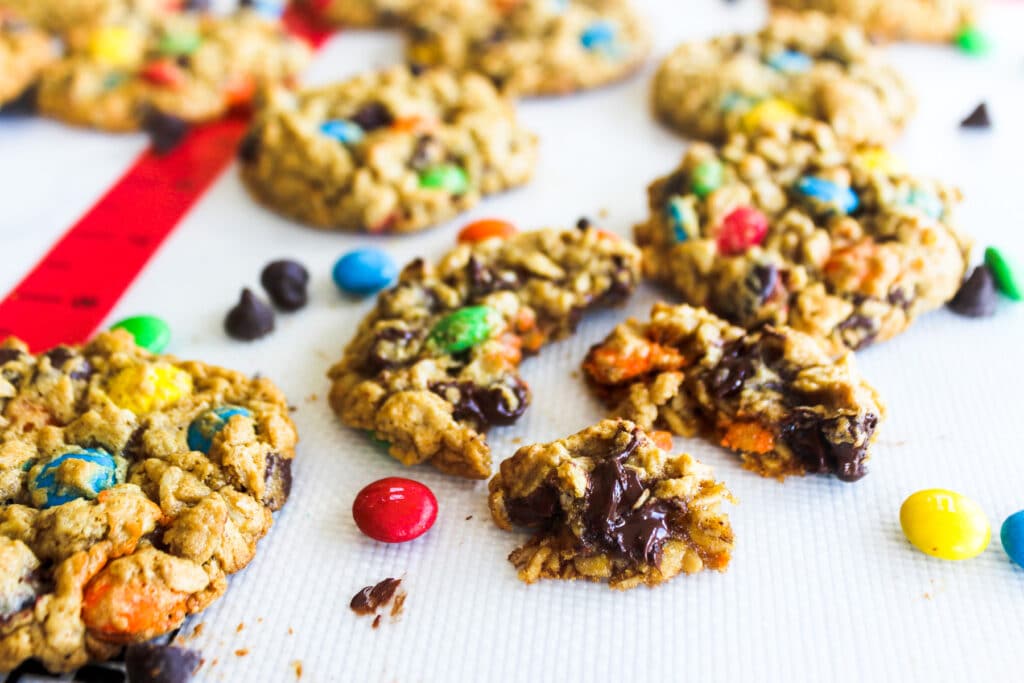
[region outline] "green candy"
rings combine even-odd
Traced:
[[[459,166],[452,164],[441,164],[427,169],[420,175],[419,184],[424,188],[444,190],[453,195],[463,195],[469,190],[470,185],[468,176],[465,170]]]
[[[703,198],[721,186],[723,179],[724,166],[717,160],[713,159],[709,159],[698,165],[694,170],[691,177],[691,182],[692,190],[698,197]]]
[[[492,319],[499,315],[495,310],[487,306],[472,306],[459,309],[441,319],[431,331],[428,337],[428,343],[450,354],[458,353],[469,349],[489,338],[492,330]]]
[[[112,325],[111,329],[122,329],[128,331],[134,338],[136,345],[153,353],[161,353],[167,346],[171,337],[171,330],[165,321],[153,316],[141,315],[124,319]]]
[[[202,42],[200,35],[195,33],[180,32],[178,33],[169,33],[164,35],[159,42],[159,50],[163,55],[178,56],[187,55],[191,54],[197,50]]]
[[[1022,280],[1021,272],[1001,251],[994,247],[988,247],[985,252],[984,260],[994,278],[997,289],[1006,296],[1015,301],[1024,301],[1024,280]]]
[[[964,26],[959,30],[954,39],[957,46],[964,52],[973,56],[981,56],[987,54],[991,49],[991,43],[987,36],[974,26]]]

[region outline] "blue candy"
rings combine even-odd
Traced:
[[[213,439],[226,425],[232,416],[239,415],[246,417],[252,417],[251,411],[243,407],[229,405],[225,405],[204,411],[190,423],[187,434],[187,444],[191,450],[208,454]]]
[[[615,25],[608,21],[597,21],[592,23],[584,30],[580,36],[580,41],[583,47],[590,51],[605,53],[607,55],[612,55],[616,52],[617,44],[617,31]]]
[[[286,3],[282,0],[251,0],[250,5],[255,11],[262,15],[272,19],[277,19],[281,17],[284,11]]]
[[[692,203],[687,201],[680,197],[676,196],[669,200],[667,209],[673,231],[673,236],[677,242],[684,242],[695,236],[698,226],[698,218]]]
[[[342,256],[335,264],[332,275],[335,283],[339,289],[346,293],[365,295],[371,294],[386,287],[394,281],[398,275],[398,268],[392,259],[386,252],[373,248],[364,248],[351,251]]]
[[[802,73],[810,70],[813,65],[813,60],[808,56],[801,52],[793,50],[782,50],[773,54],[766,60],[769,66],[778,71],[789,74],[794,73]]]
[[[65,452],[44,465],[37,472],[29,484],[33,500],[42,508],[50,508],[82,498],[93,499],[102,491],[112,487],[118,483],[118,465],[113,456],[102,448],[89,448]],[[74,467],[64,467],[65,464],[74,464]]]
[[[550,0],[551,10],[557,14],[561,14],[567,11],[570,3],[569,0]]]
[[[842,186],[822,178],[811,176],[805,176],[798,181],[796,189],[820,209],[827,212],[836,212],[849,215],[859,207],[859,200],[857,195],[851,188]]]
[[[353,144],[357,143],[363,139],[365,135],[363,128],[354,122],[343,119],[335,119],[324,122],[320,127],[321,132],[326,135],[335,139],[344,144]]]
[[[903,203],[905,206],[914,208],[922,212],[926,215],[937,220],[941,218],[944,212],[943,202],[934,194],[920,188],[911,188],[904,198]]]
[[[1008,517],[1004,522],[1001,528],[1001,542],[1004,550],[1013,562],[1024,568],[1024,510],[1021,510]]]
[[[751,97],[737,92],[727,92],[721,98],[719,102],[719,107],[721,111],[729,112],[748,109],[756,102],[756,98]]]

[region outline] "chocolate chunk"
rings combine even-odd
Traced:
[[[973,128],[986,129],[991,127],[991,121],[987,110],[987,106],[985,102],[981,102],[976,107],[966,118],[961,121],[960,128]]]
[[[200,664],[200,656],[198,652],[174,646],[150,644],[128,645],[125,651],[125,667],[129,683],[184,683],[190,680]]]
[[[862,314],[854,313],[837,326],[845,345],[853,350],[859,350],[871,344],[875,339],[877,335],[876,321]]]
[[[613,535],[620,551],[635,561],[653,565],[659,565],[664,542],[669,539],[668,520],[668,507],[663,501],[653,501],[624,516],[620,525],[614,530]]]
[[[956,313],[969,317],[988,317],[994,315],[997,309],[998,297],[991,271],[983,264],[976,267],[963,284],[952,300],[948,304],[949,308]]]
[[[383,104],[379,102],[372,102],[360,108],[350,119],[360,126],[366,132],[389,126],[393,123],[394,119],[389,109]]]
[[[188,122],[180,118],[167,114],[156,109],[149,109],[144,115],[142,125],[143,130],[149,134],[150,139],[153,150],[159,155],[167,154],[180,144],[189,130],[190,126]]]
[[[401,579],[387,578],[372,586],[368,586],[359,591],[350,601],[350,608],[359,615],[366,615],[374,613],[378,607],[390,601],[401,583]]]
[[[417,140],[410,161],[410,165],[414,170],[422,171],[441,161],[443,157],[443,150],[437,140],[431,135],[420,135]]]
[[[410,72],[413,76],[419,76],[427,70],[426,66],[420,63],[414,62],[410,62],[408,65]],[[412,32],[414,39],[419,32],[419,39],[425,40],[428,34],[421,29],[417,33],[416,27],[413,27]]]
[[[481,386],[468,382],[446,382],[433,384],[430,389],[453,404],[453,417],[457,420],[473,422],[479,429],[485,429],[493,424],[506,425],[514,423],[526,410],[530,398],[528,386],[523,381],[516,378],[511,386],[499,385]],[[457,394],[456,398],[452,398],[452,393]]]
[[[261,144],[259,134],[257,130],[251,130],[244,136],[239,145],[237,152],[238,159],[244,163],[255,163],[259,158]]]
[[[58,371],[62,370],[66,362],[75,356],[74,350],[64,346],[59,346],[45,352],[43,356],[49,359],[52,367]]]
[[[281,457],[278,453],[272,452],[266,456],[265,474],[264,478],[265,488],[262,503],[272,510],[279,510],[287,500],[291,490],[292,482],[292,460]]]
[[[578,218],[576,225],[577,229],[582,230],[586,230],[590,228],[592,224],[589,219],[585,217]]]
[[[740,392],[746,379],[754,374],[754,358],[755,350],[744,347],[740,339],[727,345],[719,363],[710,373],[708,377],[708,387],[711,393],[720,400],[735,396]]]
[[[270,333],[274,328],[274,314],[272,309],[257,297],[246,287],[242,292],[239,303],[227,313],[224,325],[227,334],[237,340],[249,341],[258,339]]]
[[[810,408],[797,408],[781,426],[780,435],[782,440],[810,473],[833,473],[842,481],[851,482],[861,479],[867,472],[864,461],[869,441],[878,423],[878,416],[870,413],[862,419],[855,416],[825,419]]]
[[[519,274],[512,270],[500,271],[483,265],[476,255],[471,255],[466,267],[468,274],[472,297],[481,298],[497,291],[513,290],[519,287],[521,280]]]
[[[414,358],[419,349],[419,335],[405,327],[391,326],[377,331],[367,354],[366,363],[370,371],[375,373],[385,369],[394,368],[404,364]]]
[[[0,348],[0,365],[6,364],[6,363],[18,360],[22,356],[22,352],[18,349],[12,348]]]
[[[557,489],[549,484],[544,484],[526,497],[509,499],[505,503],[506,510],[512,523],[519,526],[532,527],[547,527],[557,520],[561,511],[559,504],[559,495]]]
[[[610,282],[608,288],[592,303],[596,306],[615,306],[625,302],[631,295],[636,285],[631,271],[624,257],[620,255],[613,255],[611,261],[614,269],[610,276]]]
[[[270,263],[264,268],[261,274],[261,284],[267,292],[272,302],[279,308],[285,311],[295,311],[305,306],[308,300],[307,289],[309,278],[308,272],[302,264],[291,260],[278,260]]]
[[[779,272],[777,266],[772,263],[754,265],[750,275],[750,283],[760,302],[767,301],[775,290],[779,283]]]

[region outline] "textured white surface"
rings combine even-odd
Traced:
[[[908,493],[932,486],[952,487],[977,499],[996,525],[1024,504],[1024,453],[1019,445],[1024,307],[1004,304],[996,318],[970,322],[941,310],[922,320],[904,336],[860,355],[861,369],[878,387],[890,406],[868,477],[853,486],[818,477],[775,483],[743,471],[729,454],[699,441],[678,439],[675,444],[714,466],[742,502],[730,510],[738,542],[729,572],[680,579],[657,589],[615,593],[598,584],[548,582],[525,587],[504,558],[522,538],[494,528],[486,508],[486,484],[450,480],[427,468],[404,470],[363,437],[339,425],[325,404],[326,372],[371,304],[340,298],[329,279],[330,266],[341,252],[363,243],[386,247],[401,263],[416,255],[435,257],[450,246],[459,227],[472,217],[505,216],[525,228],[563,224],[606,210],[605,226],[626,236],[645,212],[645,184],[674,166],[686,144],[652,122],[645,104],[652,65],[644,75],[619,86],[572,98],[523,103],[521,114],[543,137],[542,163],[532,186],[484,203],[469,217],[416,236],[388,239],[328,234],[301,228],[252,204],[232,169],[217,182],[122,300],[111,319],[148,311],[166,318],[176,333],[170,351],[273,377],[290,396],[301,436],[292,497],[251,566],[235,578],[226,597],[189,624],[203,623],[202,634],[186,641],[207,659],[199,679],[215,681],[294,681],[293,662],[301,662],[304,681],[369,681],[843,680],[1018,681],[1024,632],[1024,570],[1011,565],[996,539],[979,559],[948,564],[913,551],[900,533],[897,510]],[[988,24],[1000,49],[987,60],[971,60],[948,48],[900,46],[890,51],[918,91],[921,111],[897,149],[914,168],[960,183],[967,196],[961,222],[982,244],[995,243],[1024,256],[1019,160],[1024,150],[1024,4],[993,5]],[[9,289],[56,236],[99,195],[145,144],[140,136],[112,137],[71,130],[50,122],[0,119],[0,291]],[[627,314],[644,315],[657,293],[645,287],[625,309],[588,318],[575,336],[523,364],[536,398],[524,420],[490,434],[496,460],[512,454],[519,440],[552,440],[592,423],[603,414],[574,373],[586,349]],[[380,545],[360,535],[350,516],[351,499],[364,484],[391,474],[416,477],[433,488],[442,506],[437,524],[427,536],[401,547]],[[221,319],[243,285],[256,286],[263,263],[284,256],[300,258],[313,272],[312,303],[303,313],[279,316],[277,333],[252,345],[233,343],[221,333]],[[658,56],[680,40],[758,25],[764,8],[748,0],[731,5],[714,0],[639,2],[656,26]],[[400,43],[394,35],[349,33],[334,39],[308,78],[319,83],[400,59]],[[387,576],[403,576],[409,594],[404,615],[376,630],[346,607],[354,592]],[[956,124],[984,97],[996,122],[992,132],[960,133]]]

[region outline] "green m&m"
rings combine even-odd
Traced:
[[[990,246],[985,251],[984,260],[994,278],[997,289],[1006,296],[1015,301],[1024,301],[1024,276],[1022,276],[1020,267],[1010,261],[999,249]]]
[[[161,54],[172,56],[181,56],[191,54],[197,50],[202,43],[202,39],[200,35],[192,32],[183,31],[181,32],[173,32],[165,34],[160,40],[158,49]]]
[[[699,164],[694,170],[691,175],[691,184],[693,193],[702,198],[709,194],[720,187],[723,181],[723,166],[717,159],[709,159]]]
[[[955,34],[954,41],[961,51],[973,56],[982,56],[991,51],[991,43],[989,39],[978,27],[968,25],[963,27]]]
[[[487,306],[471,306],[459,309],[447,315],[435,324],[428,337],[428,343],[450,354],[465,351],[488,339],[491,335],[495,320],[499,316],[498,312]]]
[[[440,164],[431,167],[422,172],[419,179],[420,186],[424,188],[444,190],[453,195],[461,195],[466,193],[470,186],[468,175],[462,167],[454,164]]]
[[[136,345],[153,353],[161,353],[167,346],[171,337],[171,330],[165,321],[153,316],[141,315],[123,319],[111,326],[111,329],[122,329],[127,331],[134,337]]]

